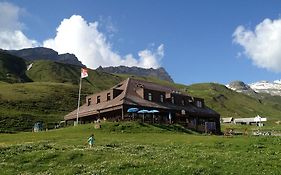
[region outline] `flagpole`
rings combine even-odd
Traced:
[[[79,90],[78,104],[77,108],[77,112],[76,125],[78,125],[79,117],[79,112],[80,102],[81,88],[82,81],[82,77],[80,77]]]

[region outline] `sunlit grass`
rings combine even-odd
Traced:
[[[280,137],[265,137],[235,136],[231,137],[191,134],[159,126],[143,125],[136,123],[102,123],[102,129],[95,129],[93,124],[67,128],[37,133],[0,134],[0,164],[1,174],[280,174],[280,168],[279,164],[281,155],[280,149],[281,143]],[[91,133],[94,133],[96,141],[93,148],[89,148],[86,142]]]

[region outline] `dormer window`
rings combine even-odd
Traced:
[[[89,107],[91,104],[91,98],[88,98],[88,99],[87,103]]]
[[[148,93],[148,100],[151,101],[152,101],[152,93]]]
[[[110,93],[107,93],[107,101],[111,100],[111,96]]]
[[[160,97],[160,102],[162,102],[163,104],[164,100],[164,95],[161,94]]]
[[[139,83],[140,84],[135,85],[140,88],[144,88],[144,85]]]
[[[202,102],[200,101],[196,101],[196,105],[198,108],[202,108]]]
[[[100,103],[100,96],[97,96],[97,104]]]

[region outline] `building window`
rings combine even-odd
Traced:
[[[97,96],[97,104],[100,103],[100,96]]]
[[[175,103],[173,95],[171,98],[171,102],[174,104]]]
[[[181,110],[181,114],[184,115],[186,114],[186,111],[185,110]]]
[[[87,101],[89,107],[91,104],[91,98],[88,98],[88,103]]]
[[[110,93],[107,93],[107,101],[111,100],[111,96]]]
[[[160,95],[160,102],[162,102],[163,104],[164,100],[164,95]]]
[[[184,107],[185,105],[185,100],[183,98],[181,102]]]
[[[202,102],[200,101],[196,101],[196,106],[200,108],[202,108]]]
[[[152,101],[152,93],[148,93],[148,100],[151,101]]]

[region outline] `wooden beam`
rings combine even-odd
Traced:
[[[121,108],[122,112],[122,120],[124,120],[124,112],[123,108],[124,109],[122,104],[122,110]]]

